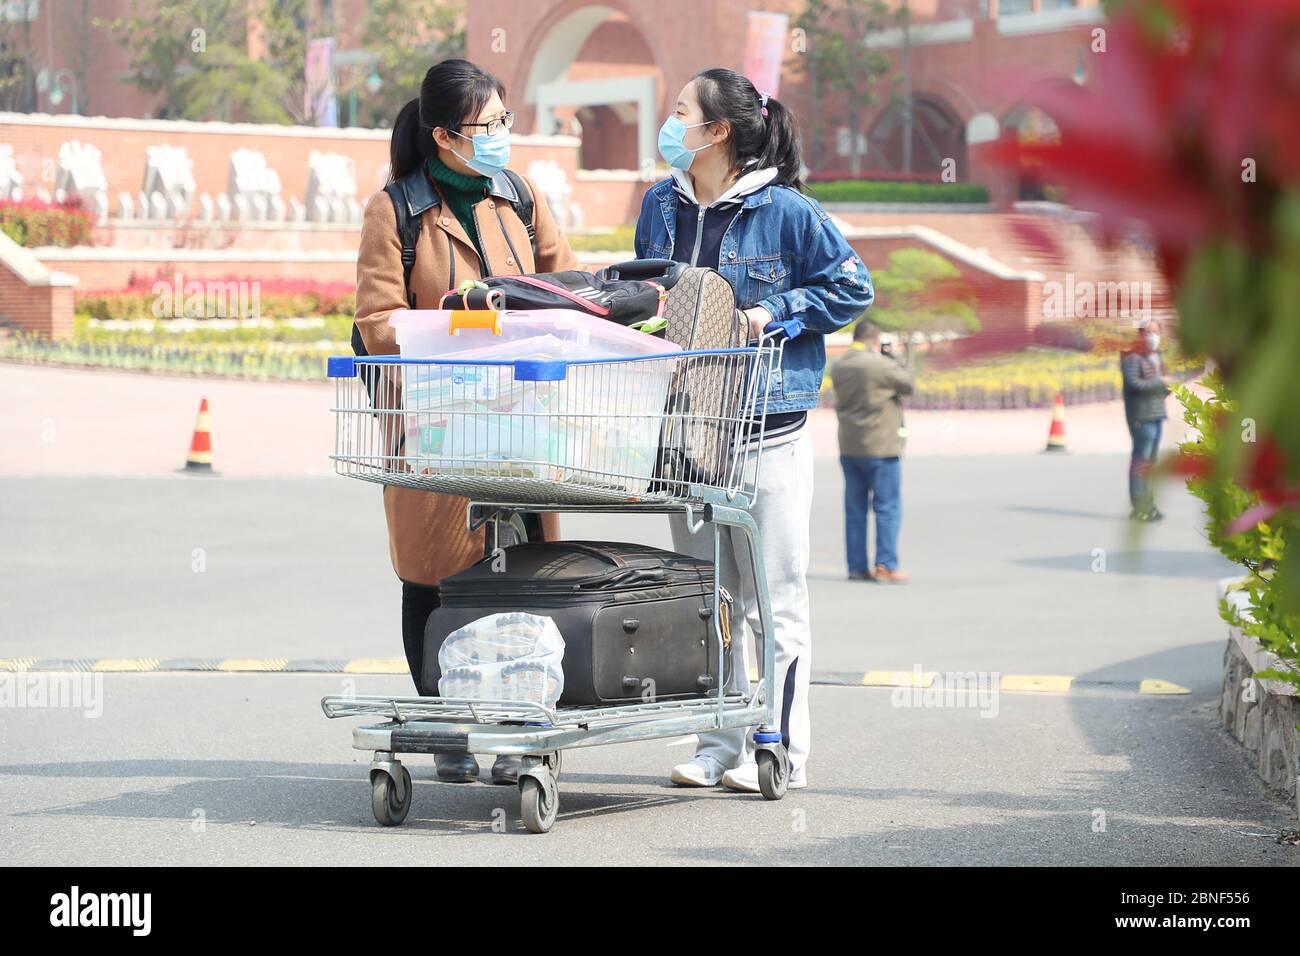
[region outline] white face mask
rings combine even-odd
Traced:
[[[1148,348],[1154,351],[1159,347],[1161,339],[1160,335],[1155,333],[1149,333],[1144,336]]]

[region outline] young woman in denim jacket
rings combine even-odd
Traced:
[[[794,115],[738,72],[722,68],[703,71],[684,87],[660,132],[659,147],[673,174],[646,192],[636,228],[635,246],[638,257],[666,258],[716,269],[731,282],[754,337],[778,327],[787,335],[781,372],[770,381],[760,486],[753,514],[760,532],[775,628],[777,716],[791,760],[790,788],[806,787],[806,763],[810,749],[809,689],[811,639],[807,574],[813,478],[813,449],[806,423],[808,409],[816,407],[825,363],[824,336],[854,321],[870,306],[874,295],[868,270],[817,202],[802,193],[799,131]],[[693,760],[673,768],[671,779],[679,785],[724,786],[749,793],[759,791],[751,734],[739,729],[702,734]],[[760,625],[744,532],[724,530],[722,583],[740,604],[732,618],[731,693],[749,688],[743,620],[757,633]],[[689,534],[684,518],[672,518],[675,549],[712,559],[712,536]]]

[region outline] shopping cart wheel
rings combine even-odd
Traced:
[[[377,770],[371,772],[372,792],[372,809],[377,822],[383,826],[399,826],[405,819],[412,803],[412,787],[410,773],[405,767],[399,765],[401,780],[400,789],[392,776],[387,771]]]
[[[559,803],[558,790],[554,775],[546,771],[539,774],[521,776],[519,783],[521,802],[521,815],[526,828],[533,833],[545,833],[550,831],[557,816]]]
[[[770,749],[759,749],[756,754],[759,786],[763,796],[769,800],[780,800],[786,793],[789,781],[789,761],[787,752],[783,744],[778,743]]]

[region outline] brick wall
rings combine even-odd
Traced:
[[[6,235],[0,233],[0,324],[52,337],[66,337],[73,332],[73,287],[75,279],[45,266],[28,250],[21,247]]]
[[[28,285],[7,269],[0,267],[0,321],[16,328],[54,338],[69,337],[73,330],[73,291],[71,287],[43,286],[34,287]]]
[[[628,177],[579,177],[574,183],[573,200],[583,209],[583,228],[607,228],[635,224],[644,193],[654,182]]]
[[[134,281],[153,281],[159,278],[170,280],[178,271],[188,278],[235,278],[248,280],[307,279],[322,283],[356,282],[355,249],[352,254],[344,253],[326,257],[276,258],[214,255],[205,259],[179,255],[173,260],[154,256],[133,258],[128,250],[109,260],[94,258],[44,258],[45,264],[78,279],[78,291],[122,289]]]
[[[333,250],[338,251],[356,251],[360,235],[360,225],[306,224],[295,226],[284,224],[233,223],[221,224],[188,223],[178,226],[147,224],[119,220],[91,230],[94,246],[111,246],[128,254],[130,250],[187,249],[221,250],[234,247],[243,250],[279,250],[289,252]]]

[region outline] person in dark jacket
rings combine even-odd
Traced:
[[[834,362],[830,370],[838,420],[840,458],[845,480],[845,537],[849,579],[905,584],[909,576],[898,568],[897,544],[901,514],[901,459],[904,437],[902,398],[913,392],[912,371],[882,343],[881,329],[864,318],[854,328],[853,348]],[[876,520],[876,557],[873,574],[867,553],[867,508],[873,510]]]
[[[1170,391],[1171,379],[1165,374],[1159,351],[1161,327],[1158,321],[1150,320],[1137,328],[1137,337],[1132,347],[1121,353],[1120,366],[1123,379],[1123,396],[1126,420],[1132,440],[1132,450],[1129,472],[1129,491],[1132,508],[1130,518],[1146,522],[1162,519],[1163,515],[1155,505],[1150,476],[1151,470],[1157,456],[1165,417],[1165,397]]]

